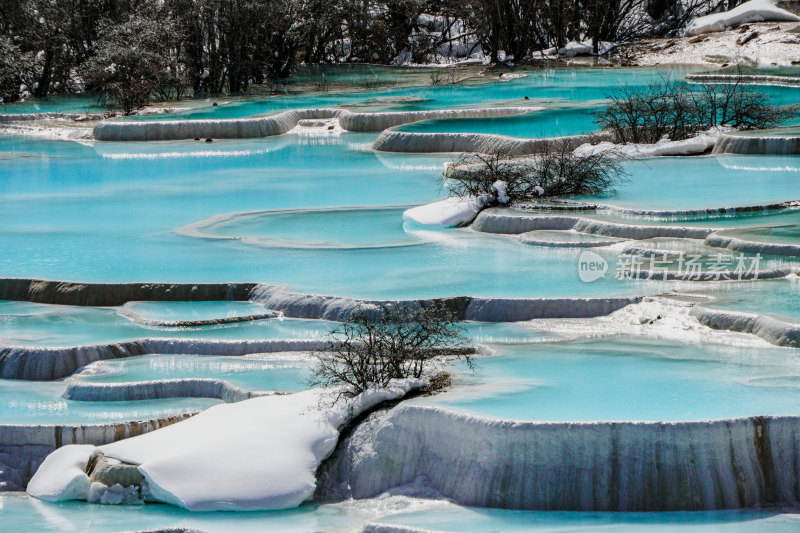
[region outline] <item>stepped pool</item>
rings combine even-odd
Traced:
[[[779,278],[736,283],[619,279],[614,270],[623,255],[700,254],[703,269],[711,269],[716,254],[739,254],[707,239],[710,234],[762,243],[799,244],[800,159],[795,156],[730,154],[624,160],[628,179],[606,194],[571,198],[585,206],[560,204],[486,211],[506,222],[447,229],[420,226],[404,219],[404,210],[447,196],[441,173],[458,154],[410,154],[378,152],[371,148],[379,135],[316,127],[267,138],[196,141],[119,142],[47,140],[5,131],[0,137],[0,277],[80,282],[55,288],[35,281],[24,290],[11,290],[20,283],[0,278],[0,319],[0,368],[23,353],[33,367],[85,347],[56,381],[0,380],[0,425],[106,424],[160,418],[203,410],[224,403],[216,398],[169,397],[174,391],[134,401],[65,400],[69,386],[117,391],[126,386],[150,394],[145,382],[164,380],[223,380],[246,391],[300,392],[307,388],[312,360],[308,353],[358,302],[351,299],[416,299],[463,296],[447,302],[463,316],[524,322],[462,322],[471,341],[482,345],[474,373],[458,361],[444,363],[455,381],[446,392],[406,400],[411,409],[439,407],[497,422],[578,422],[582,428],[603,421],[682,423],[736,418],[790,424],[800,413],[800,368],[794,348],[772,345],[737,324],[730,331],[702,326],[692,307],[752,313],[800,324],[796,255],[759,257]],[[112,531],[183,527],[209,531],[354,531],[376,522],[445,532],[500,531],[796,531],[800,525],[796,509],[635,513],[524,511],[472,507],[447,500],[423,479],[413,479],[377,498],[306,504],[286,511],[241,513],[193,513],[167,505],[119,506],[43,502],[18,493],[0,492],[0,511],[4,531]],[[428,69],[331,68],[306,70],[279,95],[187,101],[172,113],[137,116],[142,121],[242,118],[310,107],[342,107],[355,111],[409,111],[521,105],[542,108],[531,114],[501,118],[429,120],[396,127],[411,133],[485,133],[524,137],[550,137],[595,131],[594,116],[612,87],[643,88],[661,76],[679,78],[704,67],[516,69],[515,80],[475,67],[459,69],[466,79],[457,85],[428,86]],[[95,112],[92,98],[81,96],[0,108],[0,113]],[[147,293],[156,283],[229,283],[211,300],[183,301],[167,289]],[[606,274],[591,282],[581,278],[578,268],[587,249],[608,266]],[[800,89],[764,86],[758,89],[779,105],[795,105]],[[4,463],[17,451],[0,430],[0,491],[8,475]],[[735,453],[763,437],[744,434],[724,462],[738,465]],[[163,339],[160,350],[116,344],[142,339]],[[89,304],[100,289],[119,296],[107,307]],[[291,352],[260,353],[284,339],[298,341]],[[529,232],[516,232],[514,216],[537,226]],[[138,297],[126,298],[128,286],[93,286],[98,283],[132,283]],[[743,482],[742,494],[762,493]],[[234,291],[234,284],[267,284]],[[321,92],[323,72],[332,90]]]
[[[653,283],[642,287],[606,279],[591,284],[581,283],[576,274],[577,250],[544,250],[520,245],[513,239],[461,229],[441,231],[404,227],[398,205],[419,204],[440,197],[439,172],[450,156],[432,155],[375,154],[367,148],[374,134],[340,134],[319,145],[295,135],[257,140],[219,142],[201,147],[195,142],[129,143],[97,143],[100,149],[75,143],[13,139],[0,139],[2,150],[39,154],[44,157],[1,160],[0,164],[7,178],[0,186],[7,215],[0,222],[0,244],[6,252],[0,259],[5,276],[86,281],[259,281],[283,284],[302,292],[378,298],[405,298],[462,295],[536,297],[620,295],[664,290]],[[625,162],[631,177],[612,194],[583,200],[643,210],[679,210],[756,205],[796,199],[796,158],[727,155],[685,159],[667,158]],[[130,150],[142,157],[119,157]],[[686,195],[688,188],[702,193]],[[333,169],[324,162],[338,161]]]
[[[288,338],[311,339],[322,337],[334,325],[323,321],[296,319],[267,319],[215,325],[190,327],[185,326],[167,327],[152,325],[146,319],[142,325],[134,319],[144,316],[166,316],[173,318],[179,313],[180,318],[217,315],[220,309],[241,308],[264,310],[262,305],[251,302],[213,302],[213,306],[205,302],[142,302],[130,303],[120,308],[107,308],[55,305],[20,302],[0,301],[0,343],[4,345],[51,346],[88,345],[148,338],[165,337],[183,339],[235,340],[274,339]],[[152,313],[131,314],[130,309],[143,309]]]

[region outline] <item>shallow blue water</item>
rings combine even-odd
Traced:
[[[577,277],[578,250],[524,247],[511,237],[484,235],[467,230],[417,231],[403,226],[400,206],[425,203],[442,196],[439,180],[447,155],[376,154],[370,150],[375,134],[345,134],[320,137],[291,136],[237,141],[85,144],[0,137],[0,275],[95,281],[259,281],[283,283],[301,291],[375,297],[424,297],[461,294],[495,296],[597,296],[660,292],[676,285],[611,280],[583,283]],[[476,342],[492,343],[499,355],[479,359],[478,374],[458,374],[456,387],[439,397],[414,400],[485,415],[522,420],[687,420],[768,414],[799,414],[800,372],[793,351],[767,347],[694,346],[651,340],[607,339],[552,343],[554,336],[524,325],[471,323],[466,325]],[[758,512],[625,514],[581,513],[526,513],[446,507],[386,516],[380,503],[304,507],[281,513],[192,514],[162,505],[139,508],[47,504],[16,496],[0,495],[4,531],[68,530],[116,531],[180,525],[214,531],[345,529],[375,520],[453,531],[609,530],[797,531],[797,517]],[[241,117],[293,108],[339,105],[361,110],[405,110],[498,105],[542,105],[548,109],[535,115],[498,120],[434,121],[405,127],[417,131],[479,131],[525,136],[577,133],[593,129],[588,112],[616,85],[646,85],[663,69],[607,70],[530,70],[527,77],[509,82],[256,99],[144,119]],[[724,156],[625,162],[631,179],[611,194],[586,200],[639,209],[690,209],[761,204],[798,198],[799,158]],[[319,338],[332,324],[305,320],[272,320],[205,328],[140,327],[111,309],[62,307],[0,301],[0,343],[66,346],[147,337],[213,338],[218,339]],[[219,377],[251,389],[300,390],[309,364],[280,356],[231,358],[185,355],[148,355],[98,364],[84,380],[106,382],[187,377]],[[214,400],[179,399],[144,402],[70,402],[59,398],[65,384],[1,381],[0,423],[92,422],[146,418],[214,405]],[[735,287],[713,304],[735,309],[763,311],[790,318],[800,317],[794,285],[781,281]],[[209,304],[134,304],[133,308],[152,319],[186,319],[245,313],[251,306],[216,302]],[[21,105],[18,109],[71,111],[87,104],[60,102]],[[763,92],[783,105],[797,102],[797,89],[763,88]],[[753,222],[754,216],[717,219],[711,225],[738,226]],[[185,230],[202,222],[203,235]],[[328,210],[378,206],[378,210]],[[615,251],[598,250],[613,262]],[[705,225],[706,219],[680,222]],[[390,244],[389,248],[354,248]]]
[[[461,374],[458,381],[460,386],[434,397],[411,400],[417,403],[442,406],[486,416],[519,420],[550,421],[643,420],[703,420],[760,415],[782,415],[797,414],[800,400],[800,368],[791,349],[696,345],[636,340],[622,338],[550,344],[494,345],[498,355],[477,359],[478,372]]]
[[[175,355],[153,354],[117,360],[105,361],[93,364],[86,372],[92,375],[78,375],[79,380],[97,383],[117,383],[143,381],[160,379],[205,378],[221,379],[248,390],[259,391],[297,392],[305,389],[311,363],[307,357],[289,357],[283,354],[271,354],[230,357],[195,355]]]
[[[116,308],[105,308],[51,305],[16,302],[0,301],[0,343],[10,345],[55,346],[88,345],[144,338],[225,339],[236,340],[297,338],[301,339],[318,338],[330,330],[333,324],[325,321],[294,319],[271,319],[211,326],[193,327],[160,327],[140,325],[121,315]],[[180,317],[208,315],[208,305],[193,302],[182,305],[174,303],[166,304],[149,304],[153,307],[175,308],[181,306]],[[263,311],[263,306],[244,303]],[[230,302],[220,302],[224,308]],[[157,316],[164,316],[163,312]]]
[[[34,98],[21,102],[16,102],[8,104],[0,104],[0,114],[19,114],[52,112],[65,113],[94,113],[106,111],[103,107],[98,104],[96,96],[89,94],[77,94],[73,95],[56,95],[41,99]]]
[[[616,533],[632,533],[642,531],[663,533],[688,530],[706,533],[783,532],[798,531],[800,519],[796,514],[766,511],[727,511],[676,513],[597,513],[518,511],[462,507],[441,502],[397,501],[366,500],[361,502],[324,505],[305,505],[289,511],[234,513],[193,513],[165,505],[127,506],[107,506],[73,502],[54,504],[36,500],[18,493],[0,493],[0,507],[4,520],[4,531],[9,533],[86,531],[87,526],[97,533],[168,528],[194,528],[211,533],[244,533],[270,531],[292,532],[327,531],[335,532],[354,531],[368,523],[377,522],[461,533],[484,533],[494,531],[526,532],[579,531],[608,531]]]
[[[92,424],[154,419],[183,413],[200,411],[221,402],[219,400],[202,398],[175,398],[155,400],[112,402],[82,402],[66,400],[61,397],[65,387],[65,382],[32,382],[0,379],[0,424]]]
[[[544,110],[525,115],[500,118],[466,119],[445,119],[416,122],[398,127],[398,131],[415,132],[460,132],[498,134],[526,138],[550,137],[590,133],[599,129],[595,122],[595,113],[600,108]]]
[[[626,182],[618,185],[612,193],[578,198],[627,208],[665,210],[702,209],[708,208],[754,206],[800,199],[800,157],[772,156],[743,156],[722,155],[698,157],[662,157],[624,162],[624,167],[630,174]]]
[[[243,142],[217,142],[209,148],[191,143],[99,144],[101,154],[90,147],[67,143],[0,140],[4,149],[44,152],[49,157],[0,161],[7,178],[0,186],[7,213],[0,221],[0,247],[9,252],[0,256],[0,270],[4,275],[100,281],[265,281],[286,284],[303,291],[377,297],[405,297],[464,294],[503,295],[554,295],[603,294],[635,291],[610,282],[584,285],[577,278],[575,253],[562,251],[537,252],[506,238],[465,231],[427,231],[411,237],[428,241],[424,245],[376,250],[271,249],[241,241],[211,240],[179,234],[176,229],[213,216],[263,209],[420,204],[441,196],[438,176],[447,157],[430,155],[376,154],[361,148],[376,136],[347,134],[319,146],[294,136]],[[290,225],[277,235],[288,240],[296,238]],[[194,151],[204,154],[196,157],[173,156]],[[249,155],[230,155],[228,151],[242,150]],[[131,158],[130,153],[142,153],[142,158]],[[227,155],[208,155],[222,149]],[[259,145],[265,152],[252,153]]]
[[[604,99],[612,88],[619,86],[642,87],[666,75],[679,80],[687,73],[699,70],[694,67],[675,66],[664,68],[607,69],[531,69],[519,70],[527,76],[507,81],[498,81],[493,77],[487,77],[487,83],[452,85],[389,88],[375,91],[356,91],[333,94],[316,94],[268,97],[245,101],[237,101],[171,115],[145,117],[141,118],[161,120],[175,118],[205,119],[214,118],[234,118],[272,113],[288,109],[341,106],[366,110],[400,111],[502,105],[538,105],[561,106],[566,101],[592,101]]]
[[[318,142],[296,136],[198,145],[192,142],[140,143],[98,143],[93,147],[71,143],[0,139],[0,150],[42,154],[38,157],[0,161],[5,177],[0,186],[6,214],[0,221],[0,271],[3,275],[99,281],[258,281],[286,284],[301,291],[375,297],[423,297],[461,294],[495,296],[588,296],[658,291],[655,286],[603,280],[592,284],[580,283],[576,269],[577,251],[520,246],[514,239],[462,230],[430,231],[404,236],[395,222],[392,230],[400,242],[426,241],[416,246],[369,250],[277,249],[245,241],[204,239],[177,232],[185,226],[219,216],[233,216],[241,211],[418,204],[440,197],[439,174],[448,157],[437,155],[379,154],[366,150],[375,135],[345,134]],[[723,205],[744,205],[796,198],[797,158],[725,156],[701,158],[648,160],[626,163],[632,175],[615,193],[591,200],[625,206],[678,209]],[[268,237],[285,241],[321,238],[313,215],[307,224],[300,219],[268,229]],[[350,244],[376,241],[364,232],[350,239]],[[256,227],[233,233],[265,231]]]
[[[764,280],[756,284],[727,284],[704,293],[712,298],[711,302],[700,304],[709,307],[737,311],[741,311],[773,316],[780,319],[792,322],[800,323],[800,280],[796,276],[779,280]]]

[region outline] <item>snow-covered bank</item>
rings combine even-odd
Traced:
[[[796,15],[777,6],[775,0],[750,0],[728,11],[715,13],[694,19],[688,25],[685,31],[686,35],[693,36],[708,33],[725,31],[732,28],[736,28],[743,24],[768,21],[775,22],[791,21],[793,22],[800,21],[800,16]]]
[[[329,406],[323,395],[330,392],[317,389],[295,394],[263,397],[213,407],[185,421],[157,431],[96,448],[92,446],[66,446],[49,455],[28,485],[28,494],[50,501],[89,499],[91,481],[85,470],[89,458],[96,449],[107,457],[132,465],[144,476],[143,495],[148,500],[164,502],[191,510],[231,510],[282,509],[296,507],[312,496],[316,485],[315,475],[317,467],[335,449],[340,429],[360,414],[385,401],[399,399],[424,384],[416,379],[392,382],[387,388],[369,390],[351,399]]]
[[[707,65],[717,67],[725,65],[748,64],[758,65],[768,68],[775,65],[788,66],[800,56],[800,36],[790,31],[797,26],[797,22],[789,22],[767,23],[748,23],[749,29],[746,34],[735,31],[723,31],[695,36],[636,41],[628,46],[635,56],[635,64],[642,66],[667,65]],[[750,36],[745,43],[741,40],[745,35]]]
[[[119,315],[130,320],[134,323],[145,326],[153,327],[172,328],[195,327],[215,325],[222,325],[271,319],[280,317],[279,313],[272,311],[267,311],[260,313],[191,320],[161,320],[145,317],[128,304],[125,304],[117,310]]]
[[[434,407],[403,405],[387,413],[375,413],[343,442],[333,459],[336,463],[326,465],[326,493],[365,499],[424,476],[435,491],[464,505],[520,509],[627,511],[705,510],[781,504],[793,505],[800,501],[800,463],[798,459],[799,417],[758,417],[713,421],[685,422],[614,422],[560,423],[520,422],[486,418]]]
[[[295,128],[300,121],[337,119],[340,126],[345,130],[359,132],[375,132],[399,125],[422,120],[441,119],[506,117],[539,110],[535,107],[492,107],[443,110],[362,113],[356,113],[341,109],[325,108],[291,110],[264,117],[210,120],[130,121],[104,121],[94,127],[94,135],[97,140],[108,141],[143,141],[203,138],[247,138],[273,136],[287,133]]]
[[[781,75],[755,74],[743,74],[739,73],[735,74],[697,73],[689,73],[685,78],[688,82],[695,83],[738,84],[768,85],[783,86],[800,86],[800,77],[787,76]]]

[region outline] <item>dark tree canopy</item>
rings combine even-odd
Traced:
[[[739,0],[521,0],[125,0],[0,0],[0,95],[5,103],[30,94],[36,96],[79,91],[109,83],[123,101],[141,101],[142,96],[121,88],[121,80],[98,78],[98,70],[113,65],[135,69],[152,68],[148,75],[158,78],[148,99],[178,98],[186,91],[203,94],[246,91],[253,84],[261,84],[289,76],[298,64],[379,63],[439,61],[441,53],[465,58],[479,49],[497,62],[504,53],[518,61],[535,58],[538,51],[575,40],[620,41],[639,36],[674,33],[692,17],[722,8],[731,9]],[[147,57],[137,60],[114,48],[118,45],[131,49],[138,41]],[[137,26],[146,33],[138,38],[129,31]],[[93,73],[88,87],[80,73]]]

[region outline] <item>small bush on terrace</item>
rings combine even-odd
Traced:
[[[692,85],[664,80],[644,88],[623,87],[609,95],[610,103],[597,117],[596,122],[602,128],[614,132],[618,141],[624,143],[655,143],[665,137],[675,141],[685,139],[699,132],[718,126],[726,126],[742,130],[763,129],[777,126],[789,117],[788,111],[770,104],[764,95],[737,81],[727,84],[704,84]]]
[[[443,179],[443,186],[447,187],[452,196],[485,196],[488,205],[503,205],[552,197],[596,194],[609,190],[624,180],[626,174],[617,157],[611,152],[593,153],[583,156],[574,156],[570,147],[566,143],[555,146],[545,145],[540,153],[534,156],[514,157],[503,151],[491,154],[465,154],[449,168]]]
[[[413,378],[428,379],[435,376],[437,385],[447,381],[441,373],[428,374],[437,370],[433,360],[440,356],[449,355],[461,358],[472,368],[473,362],[468,338],[452,312],[444,308],[434,306],[415,308],[403,305],[387,304],[379,307],[369,306],[360,307],[335,329],[329,333],[327,350],[313,352],[316,364],[307,383],[313,387],[334,387],[345,392],[339,394],[357,395],[371,386],[385,386],[393,379]]]

